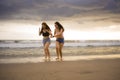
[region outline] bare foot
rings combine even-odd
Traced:
[[[47,61],[47,58],[42,59],[45,61]]]
[[[48,58],[47,57],[47,61],[50,61],[52,59]]]
[[[63,61],[63,59],[61,58],[58,60]]]
[[[60,58],[56,58],[57,62],[59,59]]]

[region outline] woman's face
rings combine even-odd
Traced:
[[[58,28],[58,26],[59,25],[55,24],[55,28]]]
[[[43,24],[42,23],[42,28],[45,29],[47,27]]]

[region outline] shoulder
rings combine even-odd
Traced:
[[[57,30],[58,29],[54,29],[55,33]]]
[[[57,28],[53,29],[56,30],[56,29]]]

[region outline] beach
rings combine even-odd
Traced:
[[[120,78],[119,73],[120,75],[120,50],[119,46],[117,47],[67,47],[63,49],[63,61],[56,61],[55,59],[56,55],[55,53],[55,49],[53,48],[50,49],[51,55],[51,61],[44,61],[44,53],[42,48],[5,48],[0,50],[0,80],[75,80],[73,79],[78,80],[119,80]]]
[[[0,64],[0,80],[120,80],[120,75],[119,77],[120,71],[120,59],[98,59],[96,60],[89,60],[71,61],[53,62],[49,62],[31,63],[23,63],[17,64],[19,63],[11,64]]]
[[[0,0],[0,80],[120,80],[120,0]]]
[[[76,42],[76,44],[72,43],[72,45],[70,41],[70,44],[65,44],[65,45],[63,49],[63,61],[56,61],[56,52],[54,44],[52,45],[54,46],[50,46],[51,60],[49,61],[44,61],[44,55],[43,46],[33,46],[34,42],[31,43],[30,41],[29,43],[23,42],[19,43],[18,41],[17,43],[5,42],[4,45],[2,41],[0,49],[0,80],[120,80],[120,75],[119,77],[120,71],[120,46],[115,44],[115,46],[113,41],[109,43],[113,44],[113,45],[109,45],[106,42],[101,46],[101,42],[99,42],[100,45],[99,45],[89,42],[89,46],[85,41],[84,45],[81,46],[81,44],[82,43]],[[78,43],[80,44],[76,45]],[[12,47],[9,46],[13,45],[12,46]]]

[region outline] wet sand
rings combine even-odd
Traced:
[[[62,62],[63,61],[72,61],[85,60],[90,60],[103,59],[120,59],[120,54],[112,54],[108,55],[88,55],[74,56],[63,56]],[[34,63],[45,62],[47,61],[43,58],[45,57],[12,57],[10,58],[0,58],[0,64],[16,63]],[[56,56],[52,56],[50,60],[46,60],[49,61],[53,62],[56,61]]]
[[[97,59],[93,60],[86,60],[72,61],[68,61],[56,62],[58,61],[52,62],[48,62],[30,63],[24,63],[0,64],[0,80],[120,80],[120,59]]]

